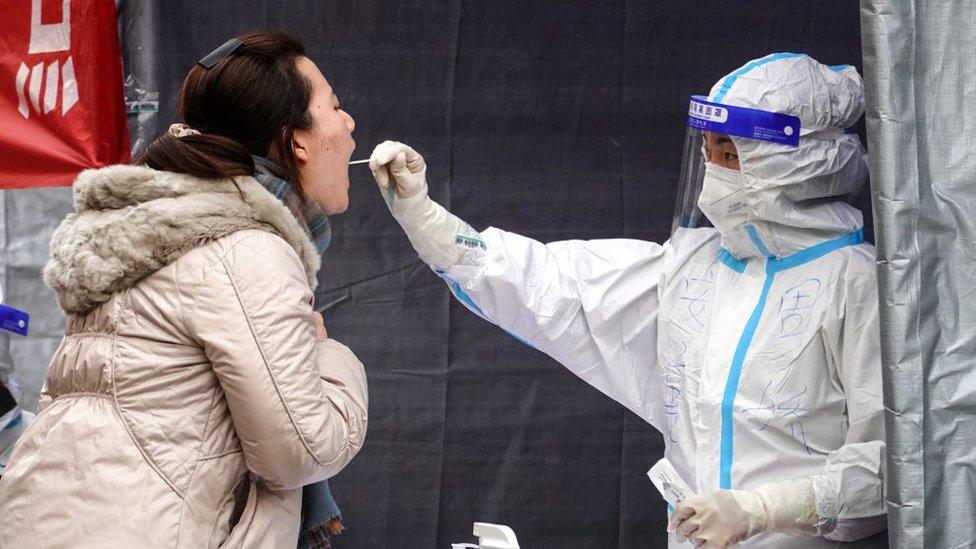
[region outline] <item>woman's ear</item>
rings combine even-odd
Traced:
[[[310,133],[302,130],[297,130],[292,132],[291,146],[296,160],[301,163],[307,163],[309,160],[309,142],[311,138]]]

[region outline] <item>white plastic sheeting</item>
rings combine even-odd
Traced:
[[[10,335],[0,336],[0,347],[8,342],[14,368],[12,376],[23,388],[23,408],[35,411],[38,397],[47,369],[47,363],[63,336],[65,318],[57,305],[54,293],[43,285],[41,272],[48,258],[48,243],[54,230],[71,208],[71,187],[58,188],[28,189],[0,191],[0,283],[4,288],[4,303],[27,312],[31,315],[29,336]]]

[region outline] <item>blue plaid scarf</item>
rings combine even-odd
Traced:
[[[274,175],[275,171],[281,172],[271,159],[254,156],[255,164],[258,170],[254,177],[260,183],[286,206],[310,236],[320,254],[324,253],[331,242],[332,236],[331,225],[329,219],[315,202],[306,198],[295,185]]]

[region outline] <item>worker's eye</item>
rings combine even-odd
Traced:
[[[725,151],[727,152],[724,152],[723,157],[726,162],[729,162],[737,160],[738,158],[737,154],[730,152]]]

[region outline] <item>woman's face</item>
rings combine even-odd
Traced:
[[[706,162],[726,168],[736,170],[740,170],[738,153],[734,144],[728,135],[711,132],[704,132],[703,143],[704,153]]]
[[[305,194],[327,214],[337,214],[346,210],[349,202],[348,162],[355,148],[355,142],[351,136],[356,124],[352,117],[340,108],[338,99],[329,83],[314,63],[306,57],[301,57],[297,62],[298,70],[311,82],[312,92],[309,110],[313,120],[310,130],[294,130],[293,147]]]

